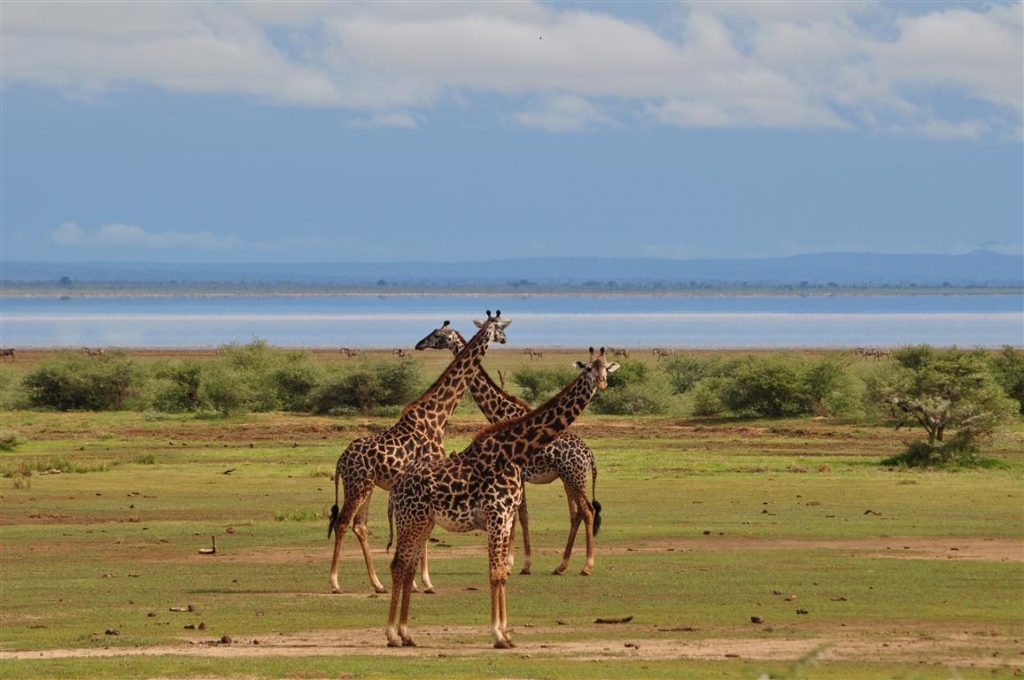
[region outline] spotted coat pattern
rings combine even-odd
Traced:
[[[586,562],[580,574],[589,575],[595,563],[594,536],[600,524],[600,504],[589,499],[586,491],[588,480],[593,491],[596,487],[597,469],[593,452],[583,439],[574,433],[566,431],[556,440],[539,451],[524,464],[521,471],[523,481],[535,484],[547,484],[561,478],[565,490],[569,508],[570,530],[561,561],[553,573],[562,574],[568,566],[574,544],[581,522],[584,526],[586,541]],[[530,411],[530,405],[501,389],[481,365],[470,383],[469,388],[477,405],[490,423],[498,423],[523,416]],[[415,349],[447,349],[456,354],[464,348],[466,341],[460,333],[446,322],[418,342]],[[522,501],[518,509],[518,519],[523,532],[524,564],[520,573],[529,574],[533,565],[529,530],[529,520],[526,494],[524,488]],[[510,556],[514,541],[509,546]]]
[[[603,353],[581,367],[583,372],[561,392],[536,410],[521,417],[486,427],[464,451],[447,458],[418,460],[404,470],[395,481],[389,497],[389,516],[397,530],[397,544],[391,565],[392,595],[386,634],[389,646],[411,646],[415,645],[408,631],[408,617],[412,582],[417,562],[435,523],[451,531],[464,532],[479,529],[487,532],[491,609],[491,625],[495,647],[505,648],[513,646],[508,634],[505,591],[508,572],[507,554],[516,510],[522,500],[522,469],[539,450],[548,445],[570,426],[590,402],[596,390],[605,386],[607,373],[618,367],[614,364],[607,364]]]
[[[360,544],[369,578],[376,592],[386,592],[375,571],[369,549],[366,521],[371,497],[375,486],[390,490],[396,477],[410,462],[420,459],[438,459],[444,457],[443,436],[448,419],[461,399],[469,381],[476,372],[490,342],[505,343],[504,330],[510,322],[500,319],[500,311],[492,318],[489,311],[486,322],[477,322],[480,329],[435,382],[425,393],[406,407],[397,423],[383,432],[353,441],[338,458],[335,474],[336,497],[327,534],[336,533],[330,576],[331,591],[339,593],[338,572],[339,558],[345,530],[350,524]],[[432,591],[424,555],[423,584],[428,591]],[[343,489],[343,502],[340,509],[338,503],[339,484]]]

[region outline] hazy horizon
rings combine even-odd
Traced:
[[[38,264],[101,265],[105,264],[122,265],[213,266],[221,264],[234,266],[259,265],[289,266],[349,264],[367,265],[436,264],[483,264],[491,262],[540,261],[563,260],[646,260],[676,262],[709,261],[754,261],[811,258],[818,256],[855,256],[908,257],[931,256],[954,257],[973,255],[994,255],[1024,258],[1024,249],[1012,252],[1004,252],[982,248],[952,253],[941,252],[820,251],[782,255],[720,256],[680,256],[582,255],[560,254],[486,258],[470,260],[423,258],[396,260],[337,260],[333,259],[285,260],[200,260],[120,259],[86,258],[70,259],[23,258],[0,257],[0,264]]]

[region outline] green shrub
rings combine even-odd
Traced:
[[[311,411],[321,414],[337,414],[353,412],[369,413],[378,408],[402,406],[418,396],[420,384],[419,364],[416,360],[407,359],[374,362],[340,373],[330,375],[311,391],[308,402]]]
[[[883,464],[889,466],[912,467],[976,467],[990,462],[980,456],[980,449],[974,441],[952,441],[941,444],[931,444],[927,441],[919,440],[909,444],[904,452],[883,460]]]
[[[702,358],[683,354],[679,354],[668,359],[663,365],[674,393],[679,394],[685,393],[692,389],[697,383],[706,378],[720,376],[728,373],[735,368],[736,361],[724,361],[721,356],[714,355]]]
[[[309,397],[320,381],[320,371],[306,357],[305,352],[303,355],[272,371],[270,375],[270,383],[276,394],[276,400],[279,408],[292,411],[303,411],[307,409]]]
[[[211,409],[223,416],[227,416],[253,410],[257,404],[255,390],[249,377],[223,364],[217,363],[206,367],[202,375],[199,394],[203,408]]]
[[[615,415],[630,415],[661,414],[670,410],[672,390],[663,373],[654,374],[646,363],[638,361],[621,363],[617,371],[608,375],[608,388],[598,393],[590,408],[597,413]]]
[[[699,381],[691,388],[689,395],[692,401],[692,411],[694,415],[707,417],[722,416],[727,410],[722,396],[729,379],[718,376],[704,378]]]
[[[996,379],[1003,388],[1007,395],[1017,401],[1019,413],[1024,414],[1024,354],[1011,346],[1005,346],[1000,354],[993,359],[992,368]]]
[[[380,391],[376,398],[380,406],[402,406],[416,398],[421,391],[420,363],[414,359],[400,359],[396,360],[377,362],[372,368],[376,376]]]
[[[260,411],[271,411],[280,408],[277,391],[271,380],[271,375],[284,359],[285,351],[270,347],[264,340],[255,339],[247,344],[230,344],[218,348],[218,356],[209,378],[220,381],[221,385],[226,384],[224,374],[229,372],[233,375],[229,382],[234,382],[242,391],[239,410]],[[214,390],[223,401],[227,395],[219,394],[219,388]],[[212,405],[217,411],[226,412],[220,406]]]
[[[803,393],[807,399],[810,412],[816,415],[831,416],[856,414],[859,410],[860,398],[860,386],[843,365],[832,359],[824,359],[813,362],[805,368],[802,375]]]
[[[100,357],[84,356],[69,352],[62,352],[25,377],[22,385],[31,406],[64,410],[80,409],[97,411],[118,410],[123,408],[127,400],[138,391],[141,374],[134,362],[122,353],[111,353]]]
[[[615,415],[630,415],[663,414],[669,411],[671,404],[671,390],[664,382],[657,381],[645,384],[631,384],[615,387],[609,386],[607,390],[598,393],[591,405],[592,410],[597,413]]]
[[[25,442],[24,438],[20,436],[17,432],[12,431],[8,431],[4,433],[0,433],[0,451],[12,451]]]
[[[722,400],[728,410],[740,416],[755,417],[787,417],[809,412],[810,400],[797,365],[791,361],[774,358],[764,359],[749,357],[740,363],[723,387]]]
[[[158,364],[153,372],[153,376],[147,383],[148,402],[153,409],[166,413],[194,412],[202,407],[201,396],[203,365],[193,359]]]
[[[514,372],[511,377],[513,383],[519,388],[524,399],[532,404],[537,405],[545,401],[569,384],[579,374],[578,370],[571,367],[548,369],[522,367]]]
[[[10,410],[18,407],[24,398],[21,381],[13,371],[0,369],[0,410]]]
[[[189,410],[210,408],[224,414],[246,411],[307,410],[310,396],[321,380],[321,371],[312,361],[311,353],[303,350],[289,350],[271,347],[261,339],[243,345],[233,344],[220,347],[215,360],[202,366],[197,375],[199,403]],[[182,379],[182,384],[192,388],[192,382]],[[230,394],[231,390],[237,390],[237,394]]]

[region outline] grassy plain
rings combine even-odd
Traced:
[[[569,524],[561,485],[529,486],[535,574],[509,580],[510,621],[519,647],[506,653],[489,648],[485,537],[435,531],[430,570],[440,594],[414,597],[411,623],[420,648],[389,651],[383,633],[389,596],[372,595],[356,542],[347,536],[341,573],[342,595],[329,595],[326,514],[335,497],[329,474],[346,443],[393,419],[260,414],[226,419],[198,419],[189,415],[7,411],[0,421],[26,441],[1,456],[0,487],[0,673],[1,677],[572,678],[1010,678],[1024,674],[1024,438],[1020,423],[1002,432],[992,446],[998,467],[951,472],[892,470],[877,461],[901,449],[904,434],[869,423],[828,420],[718,421],[662,417],[628,418],[586,415],[577,427],[595,451],[600,471],[596,495],[604,507],[596,567],[590,578],[579,575],[581,544],[566,576],[551,576]],[[379,490],[369,517],[377,568],[387,585],[385,493]],[[452,421],[449,449],[459,450],[483,420],[466,408]],[[521,352],[508,350],[487,357],[493,374],[526,362]],[[448,357],[428,354],[425,374],[439,370]],[[629,623],[597,625],[595,618],[629,617]],[[538,361],[556,363],[575,357],[565,352]],[[218,554],[201,555],[214,535]],[[21,355],[13,370],[21,371],[33,361]]]

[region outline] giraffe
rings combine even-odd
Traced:
[[[391,563],[392,591],[386,634],[388,646],[416,646],[407,629],[412,582],[416,565],[434,525],[439,524],[449,531],[464,532],[481,529],[488,533],[489,576],[491,600],[491,626],[495,648],[508,648],[514,646],[508,632],[505,588],[508,574],[507,553],[516,510],[522,499],[521,467],[566,430],[582,412],[598,390],[607,387],[607,374],[618,369],[618,364],[606,362],[604,347],[598,356],[590,348],[590,362],[576,362],[582,373],[547,403],[521,417],[491,425],[479,432],[466,450],[447,458],[423,459],[406,468],[393,484],[389,498],[389,521],[393,529],[397,524],[397,546]]]
[[[334,480],[336,496],[329,523],[328,538],[335,532],[335,540],[330,575],[331,592],[340,593],[338,566],[344,531],[350,525],[360,544],[369,577],[374,590],[379,593],[387,592],[374,570],[367,539],[366,521],[371,497],[375,485],[389,491],[395,478],[405,465],[420,458],[444,458],[443,433],[448,419],[461,399],[469,381],[476,371],[489,343],[495,341],[502,344],[506,343],[505,330],[512,321],[500,318],[500,309],[493,317],[487,309],[487,320],[474,322],[480,329],[435,382],[418,398],[405,407],[399,420],[384,432],[352,441],[338,459]],[[421,567],[425,591],[433,592],[426,566],[426,554]],[[339,512],[338,497],[339,484],[343,485],[344,501]]]
[[[596,488],[597,469],[593,452],[583,439],[571,432],[567,432],[535,454],[522,469],[522,481],[534,484],[547,484],[561,478],[569,505],[570,531],[560,564],[554,569],[553,574],[560,575],[567,569],[580,524],[584,524],[586,539],[586,562],[580,574],[589,576],[594,566],[594,537],[601,524],[601,504],[587,498],[586,486],[589,478],[593,494]],[[478,406],[491,424],[522,417],[532,409],[528,403],[500,389],[481,365],[468,386]],[[446,320],[441,327],[433,331],[416,344],[415,349],[447,349],[457,354],[467,344],[462,335]],[[523,532],[524,564],[519,574],[531,574],[532,560],[526,492],[524,487],[522,504],[518,508],[518,519]],[[513,546],[510,541],[510,557]]]

